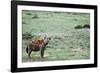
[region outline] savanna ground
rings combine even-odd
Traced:
[[[31,11],[25,10],[23,10],[22,13],[22,38],[22,60],[23,62],[27,62],[32,61],[32,62],[37,61],[50,61],[67,60],[72,60],[89,59],[90,57],[90,32],[89,28],[81,28],[75,29],[75,27],[79,26],[90,25],[90,14],[86,13],[82,13],[66,12],[59,12],[41,11],[35,11],[29,10]],[[42,59],[40,57],[40,52],[32,52],[31,56],[31,60],[28,59],[28,56],[25,49],[30,41],[35,38],[42,36],[44,36],[45,35],[51,37],[51,39],[49,43],[46,48],[44,56],[45,55],[46,57]]]

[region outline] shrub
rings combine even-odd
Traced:
[[[81,29],[84,28],[80,25],[78,25],[73,28],[77,29]]]
[[[90,25],[87,24],[82,27],[84,28],[90,28]]]
[[[37,14],[35,14],[32,18],[32,19],[39,18]]]
[[[26,22],[22,21],[22,24],[26,24]]]
[[[33,15],[30,13],[26,13],[26,15]]]
[[[22,39],[31,39],[33,37],[30,33],[26,32],[22,34]]]

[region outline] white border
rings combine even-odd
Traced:
[[[46,66],[50,66],[65,65],[74,65],[78,64],[76,65],[81,64],[91,64],[92,63],[93,65],[94,61],[94,10],[90,9],[80,9],[68,8],[64,8],[50,7],[44,7],[40,6],[42,7],[38,6],[27,6],[19,5],[18,8],[18,13],[17,11],[18,15],[18,20],[17,18],[18,22],[17,26],[18,25],[17,31],[18,35],[17,34],[18,40],[17,44],[18,49],[17,56],[18,57],[17,60],[18,68],[29,67],[35,67]],[[60,61],[55,61],[41,62],[30,62],[22,63],[22,47],[21,49],[22,45],[22,38],[21,40],[22,36],[22,10],[34,10],[49,11],[58,11],[63,12],[61,11],[66,12],[73,12],[86,13],[90,13],[90,23],[91,27],[90,32],[90,37],[91,35],[90,39],[91,43],[90,41],[90,49],[91,47],[90,52],[90,59],[88,60],[74,60]]]

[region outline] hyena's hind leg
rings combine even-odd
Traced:
[[[31,58],[31,55],[30,57],[32,50],[31,49],[27,47],[26,50],[27,53],[29,58]]]
[[[32,57],[30,56],[32,51],[30,50],[29,49],[28,56],[30,58]]]

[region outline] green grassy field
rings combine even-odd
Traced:
[[[24,35],[23,37],[22,44],[22,61],[24,62],[45,61],[50,61],[67,60],[74,60],[85,59],[89,59],[90,57],[90,32],[89,28],[87,28],[75,29],[76,26],[81,25],[79,26],[89,25],[90,23],[90,14],[86,13],[82,13],[66,12],[58,12],[42,11],[32,11],[23,10],[22,13],[22,32],[23,34],[28,33],[31,37],[28,38],[28,37]],[[42,59],[40,57],[40,52],[32,52],[31,56],[31,60],[28,59],[28,56],[25,50],[29,41],[33,39],[40,36],[43,36],[46,35],[50,37],[51,37],[51,40],[47,46],[45,51],[45,55],[46,57]]]

